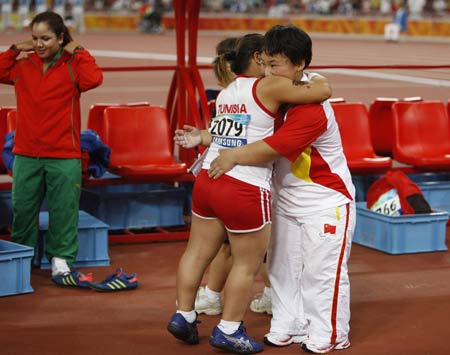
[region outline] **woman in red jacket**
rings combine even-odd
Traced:
[[[60,15],[52,12],[44,12],[37,15],[30,24],[32,39],[12,46],[5,52],[0,54],[0,83],[14,85],[17,102],[17,126],[14,143],[14,155],[12,198],[13,208],[12,241],[33,247],[37,244],[38,232],[37,220],[41,202],[47,194],[50,226],[46,241],[46,255],[52,266],[52,280],[59,285],[88,287],[88,278],[70,269],[75,260],[78,249],[78,213],[81,183],[80,114],[80,93],[98,87],[103,81],[102,72],[89,52],[74,42]]]

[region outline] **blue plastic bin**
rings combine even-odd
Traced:
[[[90,215],[84,211],[79,211],[78,234],[79,248],[74,267],[85,267],[110,266],[110,260],[108,252],[108,225]],[[40,212],[39,218],[40,230],[44,231],[48,231],[48,212]],[[41,269],[50,269],[51,265],[45,256],[45,253],[43,252],[40,265]],[[39,248],[43,251],[45,251],[45,236],[43,237],[43,244]]]
[[[450,181],[434,181],[432,182],[422,182],[418,183],[418,185],[422,191],[425,198],[432,208],[435,209],[446,211],[450,213]]]
[[[11,226],[12,222],[12,206],[11,193],[10,189],[5,191],[0,191],[0,227],[7,227]]]
[[[367,209],[365,202],[357,202],[357,210],[356,227],[352,242],[391,254],[400,254],[439,251],[444,251],[448,249],[445,243],[446,235],[446,224],[449,214],[445,211],[439,211],[429,214],[424,214],[397,216],[387,216]]]
[[[87,187],[82,189],[80,208],[108,224],[110,230],[118,230],[125,229],[175,226],[184,225],[183,214],[183,210],[185,198],[185,189],[166,184],[126,184],[124,185],[115,185],[92,187]]]
[[[443,184],[450,184],[450,173],[446,172],[438,173],[424,172],[426,173],[407,174],[408,178],[420,186],[425,185],[428,183],[432,184],[436,183]],[[356,192],[356,201],[360,202],[367,200],[366,196],[368,190],[373,183],[379,178],[384,175],[380,175],[377,174],[373,175],[352,175],[352,181],[355,186]],[[450,211],[445,208],[440,208],[440,204],[434,206],[437,208],[443,210]],[[434,204],[430,203],[432,205]]]
[[[14,295],[33,292],[34,291],[30,284],[31,262],[34,252],[33,248],[14,243],[8,241],[0,240],[0,296],[5,296]]]
[[[13,212],[12,203],[11,190],[0,191],[0,227],[8,227],[12,226]],[[48,209],[47,199],[45,197],[39,210],[43,211],[47,211]]]

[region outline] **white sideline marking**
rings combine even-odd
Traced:
[[[343,75],[372,78],[388,80],[408,82],[411,83],[442,87],[450,87],[450,81],[446,80],[428,79],[428,78],[408,76],[403,75],[382,73],[368,70],[342,69],[322,69],[317,71]],[[124,58],[133,59],[149,59],[176,62],[176,55],[166,54],[151,53],[118,51],[106,50],[90,50],[91,54],[96,57]],[[209,57],[197,57],[197,62],[201,64],[212,64],[213,58]],[[0,50],[3,51],[10,47],[0,46]]]
[[[391,74],[383,73],[366,70],[342,69],[322,69],[319,71],[325,72],[344,75],[363,77],[391,80],[409,82],[417,84],[422,84],[434,86],[450,87],[450,81],[446,80],[430,79],[421,77],[403,76],[405,75]]]

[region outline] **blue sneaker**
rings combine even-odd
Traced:
[[[254,354],[263,351],[263,346],[259,343],[250,337],[246,334],[246,330],[242,321],[241,324],[236,332],[230,335],[225,334],[216,326],[208,342],[213,346],[233,353],[242,354]]]
[[[113,292],[127,290],[135,290],[138,286],[138,279],[136,273],[131,273],[133,274],[127,275],[120,267],[116,272],[116,273],[109,276],[106,279],[99,283],[91,282],[90,287],[96,291],[103,292]]]
[[[58,275],[52,276],[51,280],[58,286],[69,287],[75,287],[87,289],[90,288],[91,284],[93,280],[93,276],[91,272],[85,275],[75,270],[70,271],[72,272],[62,275]]]
[[[168,331],[177,338],[189,344],[193,345],[199,343],[197,324],[201,322],[196,319],[193,323],[187,322],[185,318],[179,313],[175,313],[172,317],[167,326]]]

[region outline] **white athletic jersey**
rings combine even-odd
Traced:
[[[273,180],[273,187],[277,193],[273,193],[274,208],[286,215],[296,217],[310,215],[329,208],[343,205],[354,200],[355,190],[343,150],[339,130],[330,102],[326,101],[320,104],[312,105],[299,105],[289,109],[285,117],[285,122],[275,136],[264,140],[284,157],[275,161],[275,170]],[[294,145],[298,148],[293,150]]]
[[[258,78],[254,78],[239,76],[236,79],[220,92],[216,100],[216,117],[212,118],[210,124],[209,131],[212,135],[212,142],[209,148],[202,166],[203,169],[209,169],[211,163],[218,155],[218,150],[233,148],[248,144],[260,140],[273,134],[274,121],[276,115],[267,110],[258,99],[255,94]],[[273,164],[268,163],[255,166],[237,165],[226,174],[237,179],[266,189],[270,189],[270,181],[272,176]]]

